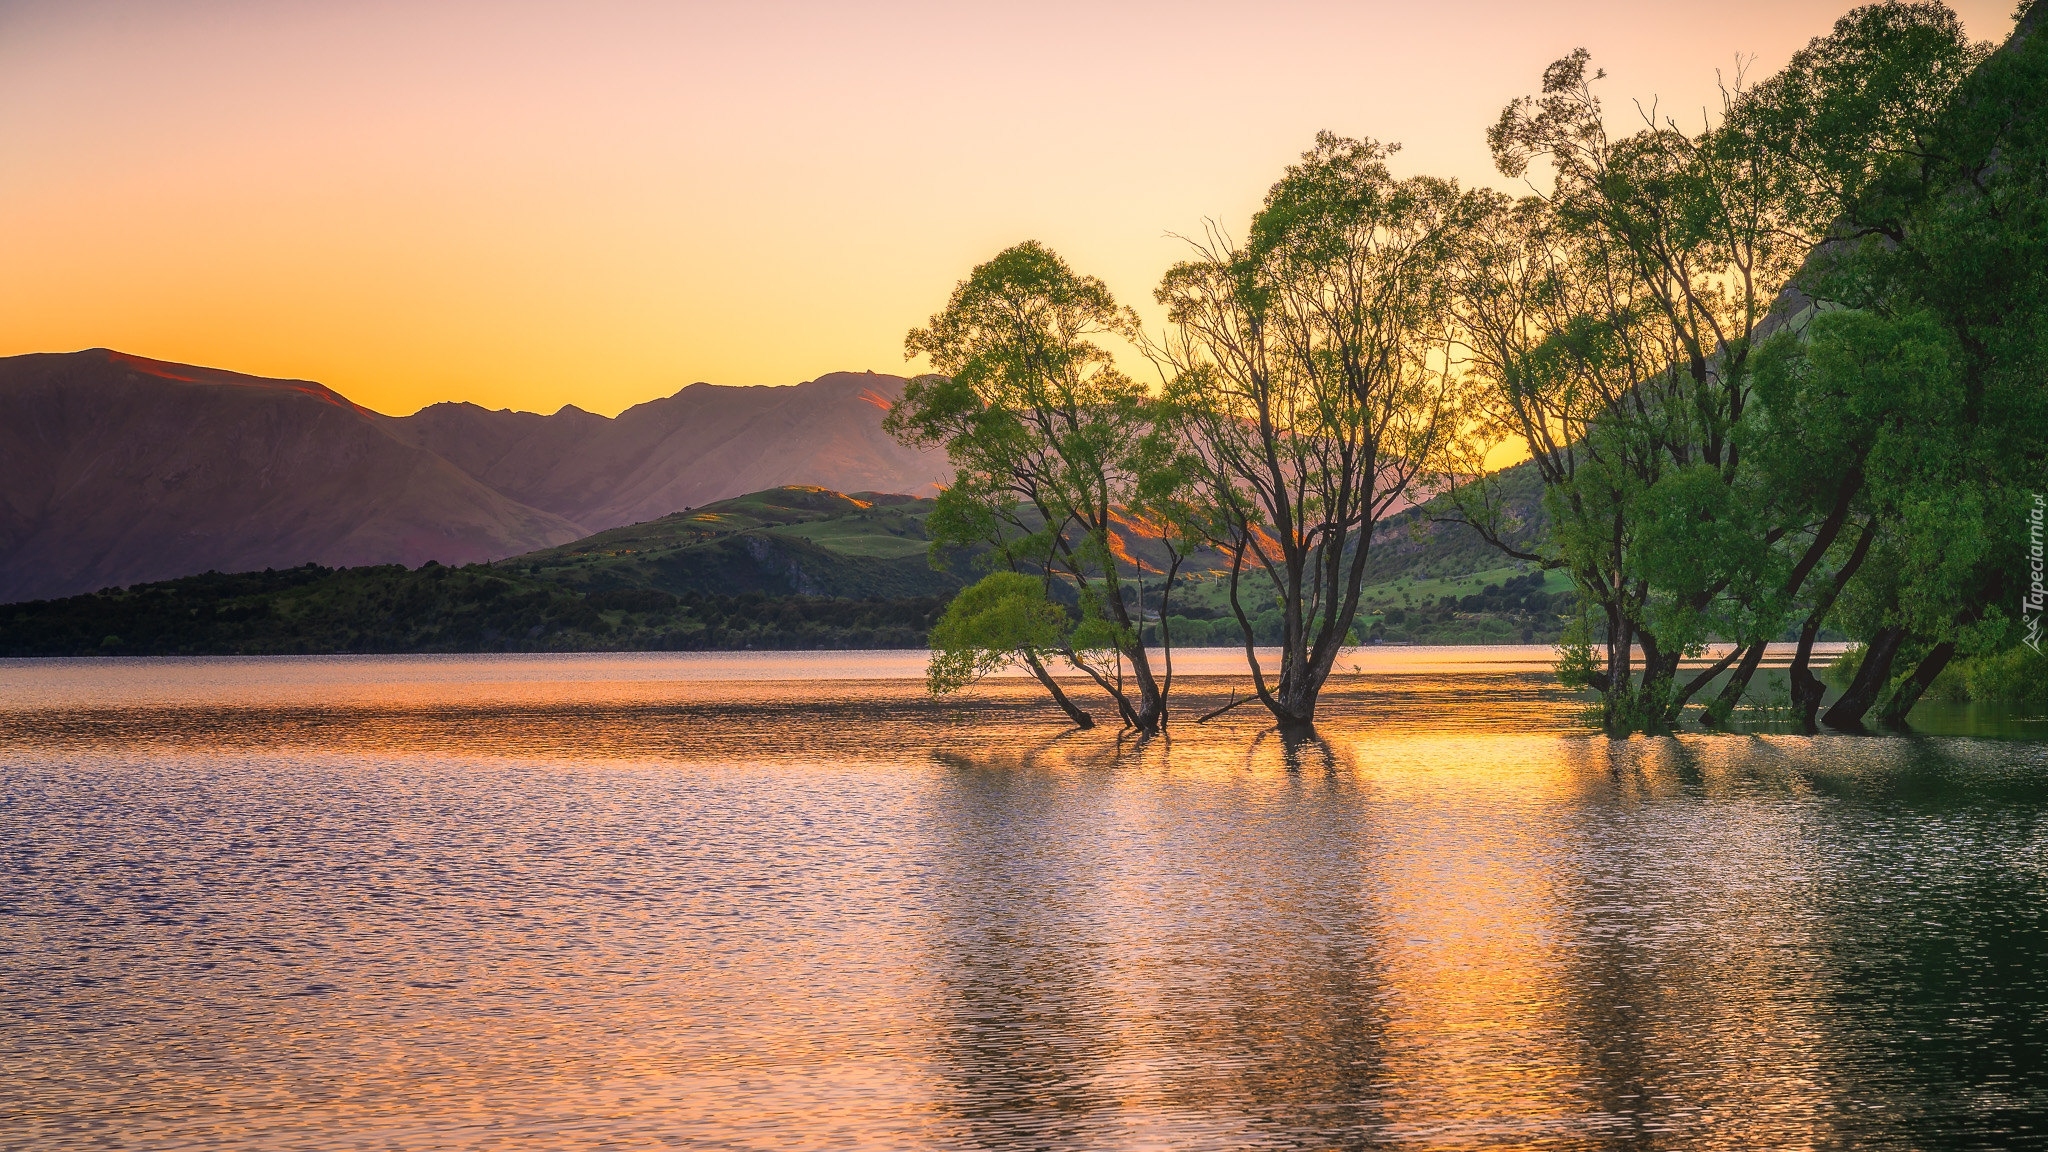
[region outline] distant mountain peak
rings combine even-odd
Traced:
[[[304,564],[461,563],[516,554],[748,493],[791,486],[779,499],[794,506],[857,509],[935,493],[948,470],[943,454],[907,448],[882,431],[882,415],[900,394],[902,378],[871,372],[833,372],[794,386],[732,387],[698,383],[608,418],[567,403],[550,415],[442,401],[400,418],[375,413],[317,382],[262,377],[98,349],[0,358],[0,596],[0,601],[64,595],[203,572],[294,568]]]
[[[85,357],[102,356],[109,365],[135,373],[175,383],[253,388],[295,392],[334,406],[349,409],[371,417],[381,415],[355,403],[324,385],[311,381],[253,376],[226,370],[163,361],[105,348],[95,348],[71,355]]]

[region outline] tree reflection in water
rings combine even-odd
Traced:
[[[985,684],[968,703],[933,705],[912,681],[865,675],[860,659],[835,655],[822,676],[796,657],[780,680],[690,679],[687,660],[93,663],[38,680],[0,667],[0,906],[14,926],[0,955],[0,1051],[16,1074],[0,1085],[0,1143],[53,1148],[97,1145],[270,1147],[315,1139],[390,1147],[702,1142],[728,1147],[1558,1147],[1998,1146],[2030,1140],[2047,1112],[2048,745],[1939,737],[1720,735],[1611,741],[1576,728],[1577,702],[1512,668],[1357,676],[1332,688],[1318,738],[1287,740],[1237,712],[1145,741],[1066,729],[1026,685]],[[1184,700],[1229,699],[1230,682],[1195,678]]]

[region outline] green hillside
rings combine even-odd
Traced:
[[[953,592],[977,574],[969,557],[955,557],[944,572],[930,567],[924,522],[931,500],[787,486],[729,499],[489,565],[334,569],[315,566],[241,574],[213,573],[60,599],[0,606],[0,656],[918,647]],[[1440,506],[1426,505],[1387,522],[1377,536],[1357,636],[1405,643],[1491,643],[1554,639],[1570,604],[1560,577],[1527,572],[1459,526],[1429,522]],[[1172,623],[1177,644],[1236,644],[1239,638],[1213,558],[1198,558],[1185,569],[1196,574],[1177,594]],[[1277,611],[1257,612],[1263,630],[1277,630]],[[1133,537],[1132,550],[1150,558],[1149,542]]]
[[[1376,528],[1354,633],[1361,640],[1424,644],[1555,643],[1574,610],[1575,596],[1568,575],[1510,558],[1466,526],[1448,520],[1455,512],[1449,501],[1439,497],[1387,518]],[[1230,611],[1226,581],[1219,574],[1203,574],[1178,594],[1169,622],[1178,643],[1236,644],[1241,634]],[[1539,476],[1526,464],[1501,473],[1498,486],[1515,525],[1507,538],[1517,548],[1528,552],[1545,527]],[[1261,638],[1277,641],[1281,622],[1277,605],[1250,610],[1258,596],[1267,595],[1265,576],[1247,571],[1241,582],[1241,596]]]
[[[673,594],[757,591],[770,596],[889,598],[950,595],[972,577],[965,559],[952,571],[933,571],[925,556],[929,543],[922,524],[933,503],[928,499],[872,493],[844,494],[814,487],[783,487],[725,500],[500,562],[522,573],[584,593],[646,588]]]
[[[1440,496],[1386,518],[1376,528],[1366,576],[1367,585],[1378,587],[1400,580],[1440,579],[1498,570],[1514,562],[1467,526],[1447,521],[1456,514],[1450,500]],[[1533,551],[1549,525],[1542,503],[1542,480],[1532,465],[1525,463],[1498,472],[1490,482],[1504,506],[1508,543],[1522,551]]]
[[[580,650],[918,647],[966,572],[935,572],[928,564],[922,522],[932,502],[904,496],[842,494],[814,488],[782,488],[731,499],[493,564],[333,569],[318,566],[231,575],[214,573],[61,599],[0,606],[0,656]]]

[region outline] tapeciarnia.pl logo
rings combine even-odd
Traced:
[[[2044,593],[2044,496],[2033,492],[2028,516],[2030,545],[2029,549],[2030,585],[2022,600],[2022,617],[2027,631],[2023,642],[2037,653],[2041,654],[2040,637],[2044,601],[2048,601],[2048,593]]]

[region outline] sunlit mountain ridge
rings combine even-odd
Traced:
[[[315,382],[263,378],[94,349],[0,359],[0,602],[56,597],[209,571],[253,571],[302,565],[465,564],[543,549],[722,498],[795,482],[853,491],[932,492],[945,470],[943,456],[904,448],[882,431],[881,417],[904,384],[899,376],[838,372],[790,387],[726,387],[700,383],[607,419],[569,406],[549,416],[442,403],[403,418],[378,414]]]

